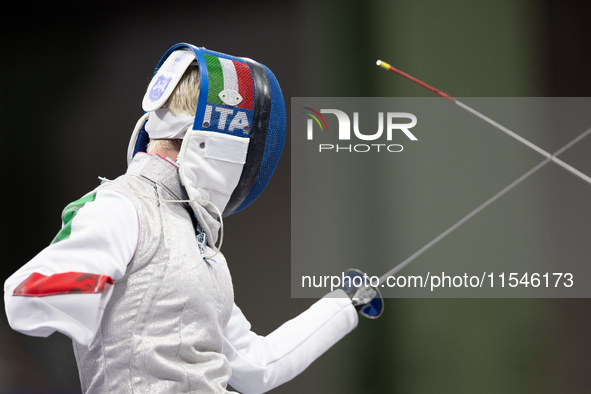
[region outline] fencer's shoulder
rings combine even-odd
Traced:
[[[74,216],[81,210],[87,212],[89,207],[93,207],[93,211],[97,209],[94,207],[99,207],[98,211],[110,210],[114,210],[116,211],[133,209],[133,205],[129,198],[125,194],[117,192],[116,187],[103,186],[101,185],[79,198],[67,204],[63,210],[62,215],[73,214]]]
[[[97,223],[108,222],[112,228],[114,223],[120,223],[124,221],[137,222],[137,214],[135,206],[127,196],[114,190],[107,188],[97,188],[78,199],[70,203],[63,209],[62,214],[63,225],[66,226],[76,217],[76,223],[84,222]]]
[[[126,173],[112,180],[106,178],[100,177],[102,183],[93,191],[97,193],[107,193],[105,192],[117,193],[120,198],[124,198],[130,201],[137,208],[138,204],[142,204],[142,200],[140,197],[151,192],[151,187],[144,182],[137,176],[132,174]]]

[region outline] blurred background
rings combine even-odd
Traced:
[[[127,143],[136,121],[142,115],[141,100],[159,57],[173,44],[183,41],[233,55],[250,57],[268,66],[280,81],[288,108],[290,97],[427,96],[427,92],[374,66],[378,57],[456,97],[588,96],[591,89],[588,73],[591,57],[590,3],[520,0],[438,2],[425,0],[373,1],[266,1],[184,2],[172,0],[164,3],[147,1],[138,6],[123,2],[109,8],[83,2],[71,7],[15,4],[6,14],[2,30],[0,126],[4,150],[1,161],[5,235],[1,239],[1,276],[3,280],[47,245],[60,228],[60,213],[64,206],[98,186],[98,175],[112,179],[125,172]],[[319,359],[299,377],[272,392],[279,393],[557,393],[585,393],[591,390],[591,341],[589,337],[591,300],[579,299],[388,299],[384,316],[376,321],[362,320],[356,330]],[[290,148],[288,139],[279,167],[265,194],[247,210],[225,220],[224,252],[233,274],[236,300],[257,333],[264,335],[309,306],[315,300],[290,298]],[[0,313],[0,393],[75,393],[80,391],[70,340],[58,333],[47,339],[32,338],[13,332]],[[583,237],[574,229],[557,235],[558,242],[568,243],[572,235]],[[560,226],[562,218],[549,207],[546,219]],[[560,201],[559,190],[548,187],[548,201]],[[552,134],[540,137],[551,142]]]

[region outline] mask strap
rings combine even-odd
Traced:
[[[220,211],[215,204],[209,201],[201,199],[176,200],[168,199],[163,199],[158,197],[154,197],[143,194],[129,188],[123,185],[118,185],[130,191],[140,197],[161,202],[172,203],[185,203],[196,202],[200,204],[205,203],[212,206],[216,212],[219,218],[220,226],[220,238],[218,244],[218,246],[214,248],[215,253],[210,256],[203,256],[204,259],[211,259],[220,253],[223,242],[224,234],[224,228],[223,219]],[[107,179],[103,177],[97,177],[103,182],[115,183],[114,181]]]

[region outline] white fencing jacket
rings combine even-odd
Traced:
[[[309,309],[265,337],[252,333],[250,324],[234,302],[231,281],[223,255],[219,254],[211,261],[204,261],[198,251],[188,211],[178,203],[164,203],[144,197],[150,195],[163,199],[186,199],[178,178],[178,170],[174,164],[158,156],[138,154],[126,174],[110,185],[103,185],[67,207],[63,215],[64,225],[52,243],[5,281],[4,287],[6,311],[11,328],[28,335],[46,337],[57,330],[73,339],[84,393],[173,392],[200,392],[225,393],[227,383],[243,393],[262,393],[292,379],[357,325],[357,312],[343,291],[334,292],[315,303]],[[209,247],[205,255],[214,254]]]

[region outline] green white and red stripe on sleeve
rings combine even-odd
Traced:
[[[105,307],[111,296],[114,281],[122,277],[137,248],[139,232],[139,222],[136,210],[128,197],[113,191],[103,190],[89,194],[67,206],[62,213],[63,226],[51,244],[7,279],[4,286],[6,311],[11,327],[20,332],[34,336],[47,336],[57,330],[84,345],[90,344],[97,332]]]

